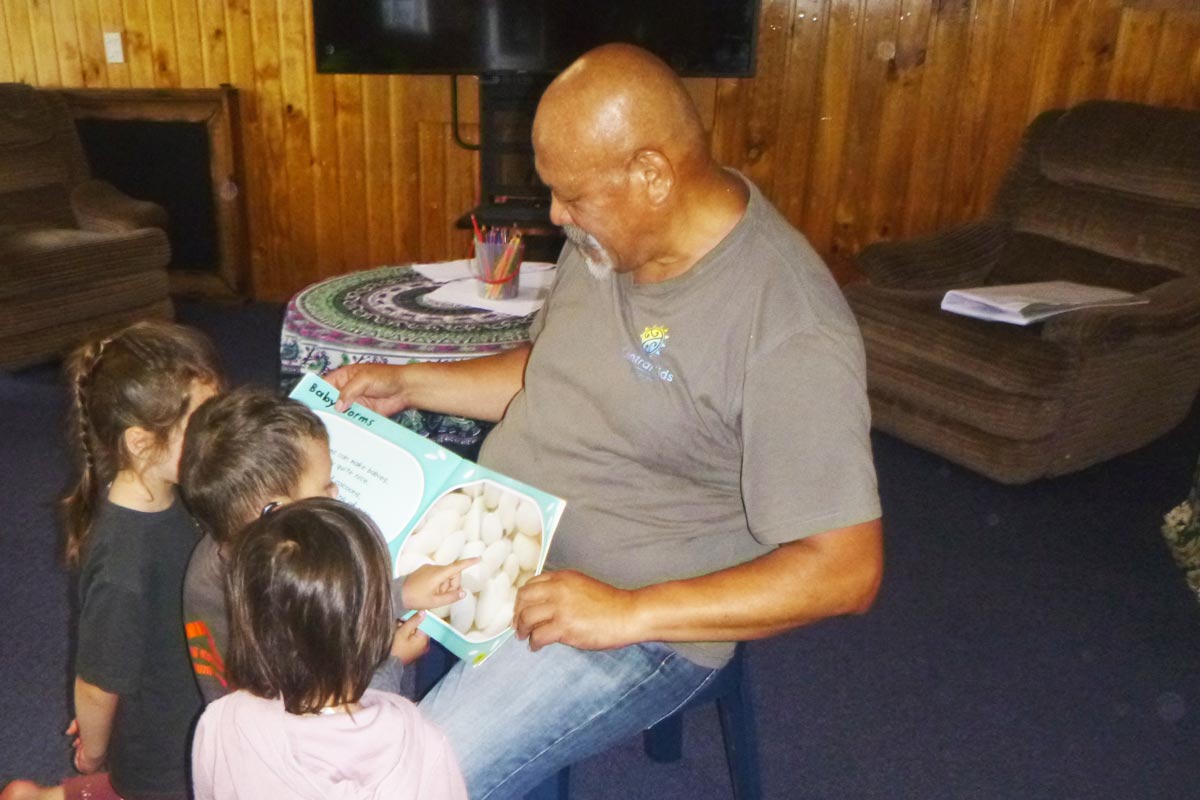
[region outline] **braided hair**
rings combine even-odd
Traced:
[[[78,347],[66,361],[65,371],[72,394],[71,421],[79,474],[78,482],[62,501],[65,533],[65,555],[68,566],[79,566],[102,490],[122,471],[135,465],[125,445],[125,430],[138,426],[152,433],[159,444],[165,446],[173,428],[185,418],[196,383],[221,387],[222,375],[213,346],[198,330],[160,321],[137,322],[105,338],[88,341]]]

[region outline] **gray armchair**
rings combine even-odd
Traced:
[[[40,90],[21,84],[0,84],[0,368],[20,367],[59,356],[87,335],[112,329],[140,318],[172,316],[166,267],[170,259],[165,210],[155,204],[131,199],[104,182],[91,179],[70,112],[62,98],[50,90]]]
[[[880,243],[864,249],[857,261],[868,280],[845,288],[862,330],[868,358],[868,385],[875,427],[999,481],[1013,484],[1072,472],[1144,445],[1177,425],[1190,410],[1200,386],[1200,112],[1095,100],[1067,110],[1046,111],[1030,124],[1016,160],[985,219],[908,242]],[[1063,279],[1143,293],[1149,304],[1073,311],[1026,328],[958,316],[939,310],[940,298],[950,288]]]

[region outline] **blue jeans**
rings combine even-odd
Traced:
[[[421,711],[445,732],[462,768],[470,796],[476,800],[520,797],[565,766],[609,748],[612,744],[649,727],[679,709],[716,674],[715,670],[696,665],[661,643],[645,643],[615,650],[585,651],[562,645],[550,645],[534,654],[524,641],[512,640],[475,669],[459,662],[431,691],[420,704]]]

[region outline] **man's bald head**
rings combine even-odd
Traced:
[[[533,141],[538,172],[551,191],[551,221],[560,226],[595,275],[631,271],[638,282],[660,281],[686,270],[734,226],[745,208],[746,191],[739,179],[724,172],[711,157],[700,119],[689,94],[669,67],[653,55],[630,45],[612,44],[588,52],[555,79],[545,91],[534,120]]]
[[[703,126],[690,96],[676,74],[657,57],[633,45],[611,44],[594,49],[577,60],[551,83],[540,101],[534,125],[533,140],[540,156],[570,158],[576,165],[602,168],[626,162],[636,152],[649,149],[663,154],[678,171],[688,172],[711,164]]]

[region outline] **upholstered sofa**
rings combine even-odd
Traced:
[[[106,183],[92,179],[70,113],[63,99],[51,90],[40,90],[21,84],[0,84],[0,368],[14,368],[56,358],[84,337],[140,318],[172,316],[166,267],[170,259],[165,210],[155,204],[133,200]]]
[[[867,280],[845,288],[862,330],[867,351],[869,392],[875,427],[1001,482],[1020,483],[1075,471],[1144,445],[1177,425],[1191,408],[1200,385],[1200,112],[1107,101],[1095,101],[1039,115],[1031,124],[989,214],[981,220],[920,239],[869,245],[856,259]],[[1148,304],[1073,311],[1027,327],[967,318],[938,309],[947,289],[1062,279],[1128,290],[1148,298]]]

